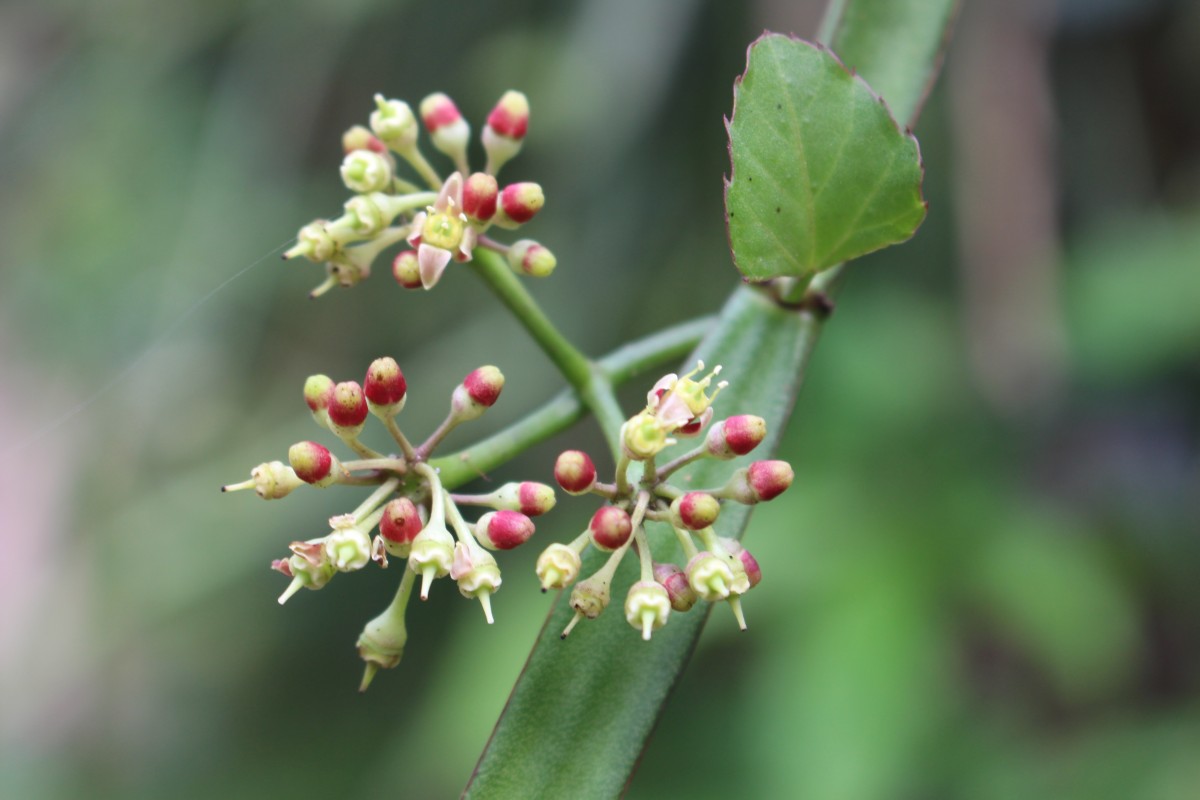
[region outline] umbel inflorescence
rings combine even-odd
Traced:
[[[719,421],[704,431],[713,417],[712,403],[725,382],[709,390],[720,366],[698,380],[693,377],[705,369],[702,361],[694,371],[681,377],[671,373],[658,381],[649,393],[647,407],[626,421],[621,430],[621,454],[612,484],[599,482],[593,460],[584,452],[572,450],[561,453],[555,465],[555,481],[570,494],[594,493],[607,501],[592,517],[587,528],[569,544],[552,544],[540,555],[536,568],[544,590],[570,586],[581,570],[583,552],[590,546],[612,554],[595,574],[573,586],[569,601],[576,614],[561,634],[564,639],[582,618],[596,619],[610,603],[612,579],[620,562],[632,548],[638,555],[641,578],[630,587],[623,607],[627,621],[649,640],[653,631],[666,624],[671,611],[688,612],[699,600],[729,603],[742,630],[747,627],[739,598],[759,583],[762,574],[756,559],[736,539],[719,537],[713,528],[724,501],[753,504],[773,499],[791,486],[794,471],[785,461],[758,461],[736,471],[723,486],[688,492],[667,481],[674,473],[705,457],[726,460],[748,454],[761,443],[767,431],[763,418],[739,414]],[[645,526],[649,521],[676,537],[686,561],[683,565],[654,562]],[[698,437],[705,434],[698,446],[658,467],[655,458],[678,437]],[[631,466],[640,462],[640,479],[630,480]]]
[[[301,256],[325,265],[328,278],[309,294],[315,298],[335,286],[351,287],[369,276],[375,259],[384,251],[405,241],[412,249],[401,250],[392,260],[393,276],[403,288],[434,288],[450,261],[468,262],[477,246],[504,254],[513,270],[521,274],[544,278],[554,270],[557,260],[548,249],[528,238],[508,246],[487,236],[489,228],[516,229],[532,219],[545,204],[541,186],[531,182],[510,183],[501,188],[496,177],[503,165],[519,153],[528,129],[529,104],[522,92],[506,91],[491,112],[480,136],[488,160],[483,172],[472,172],[468,163],[469,126],[452,100],[442,92],[430,95],[419,104],[419,113],[433,147],[451,159],[455,169],[445,180],[420,150],[420,126],[408,103],[375,95],[377,108],[370,116],[370,130],[358,124],[343,134],[344,159],[340,171],[344,185],[356,195],[345,203],[342,215],[334,219],[318,219],[299,229],[296,245],[284,253],[285,260]],[[398,156],[429,189],[425,190],[398,174]]]
[[[513,549],[534,535],[534,518],[555,506],[553,488],[531,481],[508,483],[485,495],[453,494],[429,459],[450,430],[483,414],[499,397],[505,378],[494,365],[476,368],[453,390],[447,418],[420,444],[413,445],[396,422],[407,401],[407,382],[396,360],[381,357],[371,364],[362,384],[312,375],[302,393],[316,423],[337,438],[355,457],[341,460],[322,444],[308,440],[291,445],[287,459],[259,464],[246,481],[223,487],[224,492],[252,488],[263,499],[279,499],[304,485],[321,488],[337,484],[373,488],[353,510],[331,517],[325,534],[289,544],[290,554],[271,565],[291,580],[278,600],[282,604],[302,589],[320,590],[337,575],[403,559],[402,576],[391,604],[362,630],[356,646],[366,665],[360,689],[365,690],[379,669],[398,665],[407,640],[405,613],[415,586],[426,600],[434,580],[450,576],[463,596],[480,601],[488,623],[493,623],[491,597],[501,586],[501,571],[491,551]],[[669,482],[677,472],[702,459],[730,460],[751,453],[766,437],[765,421],[754,415],[736,415],[713,423],[713,402],[725,384],[700,363],[692,373],[662,377],[649,392],[646,406],[620,425],[614,481],[599,482],[592,458],[578,450],[562,452],[553,468],[556,481],[568,494],[596,494],[606,501],[572,542],[552,544],[538,557],[536,571],[543,590],[572,588],[569,600],[576,614],[561,635],[565,638],[582,618],[596,618],[609,605],[615,569],[629,552],[637,553],[642,573],[625,598],[625,618],[648,639],[675,612],[686,612],[700,601],[729,603],[741,628],[746,629],[740,598],[762,579],[757,561],[737,540],[718,536],[713,527],[725,502],[754,504],[774,498],[789,487],[794,473],[784,461],[757,461],[735,472],[724,486],[688,492]],[[355,194],[339,217],[304,225],[285,259],[302,255],[325,266],[328,278],[311,293],[316,297],[336,285],[354,286],[369,275],[376,257],[401,241],[410,245],[392,258],[393,275],[404,288],[433,288],[451,261],[471,261],[479,247],[503,254],[514,273],[544,277],[557,265],[552,253],[529,238],[507,246],[486,236],[491,226],[513,229],[532,219],[544,203],[541,187],[529,182],[500,187],[495,174],[519,151],[528,128],[529,106],[523,93],[507,91],[489,115],[481,137],[488,162],[483,172],[470,171],[466,153],[471,131],[452,101],[442,93],[428,96],[418,109],[433,146],[450,159],[456,170],[444,180],[420,151],[418,120],[406,103],[377,96],[370,129],[358,125],[345,132],[341,176]],[[536,326],[523,321],[579,391],[578,374],[559,363],[568,350],[588,374],[596,367],[573,348],[542,314]],[[649,541],[652,532],[677,539],[682,563],[654,562]],[[396,452],[378,452],[359,438],[372,415],[393,438]],[[596,574],[576,583],[587,547],[611,554]],[[656,458],[679,438],[704,436],[697,447],[658,466]],[[501,265],[498,272],[482,272],[489,281],[501,275],[510,294],[525,292]],[[424,191],[397,173],[401,161],[430,189]],[[463,505],[489,509],[472,523],[463,518]],[[525,293],[515,305],[539,316],[535,301]],[[611,431],[621,423],[619,415],[609,417]]]
[[[448,576],[455,581],[462,596],[479,600],[489,624],[493,622],[490,597],[501,587],[500,567],[489,551],[512,549],[528,540],[536,530],[531,518],[549,511],[556,502],[552,487],[534,482],[508,483],[487,495],[457,495],[446,490],[428,460],[444,437],[460,424],[480,417],[499,397],[505,381],[499,369],[488,365],[474,370],[452,391],[449,414],[421,444],[413,446],[395,421],[407,401],[407,381],[395,360],[381,357],[370,365],[363,384],[352,381],[336,383],[324,374],[308,377],[303,395],[316,423],[336,436],[358,458],[343,461],[318,442],[302,441],[289,447],[288,460],[263,463],[253,469],[249,480],[223,487],[223,491],[253,489],[264,499],[280,499],[304,484],[321,489],[335,484],[376,487],[353,511],[331,517],[325,535],[289,544],[290,556],[273,561],[272,567],[292,580],[279,599],[281,605],[301,589],[320,590],[338,573],[355,572],[375,563],[386,569],[390,556],[407,561],[394,600],[384,612],[367,624],[358,640],[358,653],[367,663],[362,685],[364,691],[378,669],[398,665],[406,642],[405,611],[417,578],[422,601],[428,598],[433,580]],[[372,415],[389,431],[399,452],[383,454],[364,444],[359,437]],[[468,505],[491,508],[474,523],[468,523],[459,508]]]

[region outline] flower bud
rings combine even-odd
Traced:
[[[682,527],[692,531],[697,531],[712,526],[720,514],[720,502],[710,494],[703,492],[690,492],[677,498],[671,503],[670,512],[672,523],[677,527]]]
[[[463,381],[454,391],[452,398],[452,409],[461,422],[476,419],[496,402],[504,386],[504,376],[497,367],[488,365],[478,368],[466,376]]]
[[[580,495],[589,491],[595,483],[597,474],[594,464],[588,455],[582,451],[574,450],[568,450],[560,454],[556,461],[554,469],[554,477],[559,486],[571,495]]]
[[[503,165],[518,154],[527,133],[529,116],[529,103],[524,93],[509,90],[504,94],[488,116],[487,122],[481,134],[481,139],[488,158],[488,171],[494,174],[498,172]]]
[[[565,639],[578,621],[582,618],[595,619],[606,609],[611,600],[610,585],[608,580],[594,576],[575,585],[570,597],[570,605],[576,612],[575,616],[561,634],[561,638]]]
[[[720,421],[710,429],[705,442],[706,448],[709,454],[719,459],[726,460],[749,453],[762,442],[766,434],[766,424],[763,418],[753,415],[736,415]]]
[[[470,128],[452,100],[443,93],[434,93],[423,99],[420,105],[420,115],[435,147],[459,164],[466,163],[466,150],[470,136]]]
[[[625,602],[625,616],[630,625],[642,631],[643,639],[649,641],[653,630],[657,630],[666,624],[671,608],[671,601],[666,588],[654,581],[638,581],[631,586]]]
[[[370,116],[371,129],[388,148],[404,154],[415,146],[419,132],[415,118],[408,104],[398,100],[385,100],[381,94],[375,94],[377,108]]]
[[[333,484],[346,475],[346,471],[337,458],[326,448],[318,443],[310,441],[304,441],[293,444],[289,449],[288,455],[291,466],[298,478],[306,483],[322,488]]]
[[[368,150],[381,154],[386,154],[387,149],[383,142],[367,128],[361,125],[355,125],[345,131],[342,138],[343,153],[348,154],[356,150]]]
[[[322,427],[328,427],[328,420],[327,411],[333,388],[335,384],[327,375],[317,374],[307,377],[303,389],[304,399],[315,419]]]
[[[730,538],[719,538],[719,542],[726,552],[735,557],[740,561],[745,572],[748,584],[746,591],[755,586],[761,581],[761,569],[757,561],[749,551],[738,540]]]
[[[371,540],[367,533],[356,525],[353,515],[348,514],[332,518],[329,523],[333,526],[333,531],[325,537],[325,549],[330,561],[338,571],[347,572],[362,569],[371,559]]]
[[[363,389],[370,411],[382,418],[394,416],[403,409],[406,399],[407,383],[398,363],[390,357],[381,357],[372,362],[368,369],[363,385]]]
[[[669,435],[669,429],[663,426],[653,413],[645,411],[635,415],[624,423],[621,430],[622,448],[624,453],[633,460],[644,461],[655,456],[664,448],[676,442]]]
[[[654,577],[667,591],[673,609],[680,612],[685,612],[691,609],[699,599],[696,593],[691,587],[685,574],[679,567],[671,563],[659,563],[654,565]]]
[[[515,511],[501,510],[484,514],[475,525],[476,535],[481,545],[494,550],[510,550],[522,544],[530,538],[535,531],[534,523],[525,514]]]
[[[339,248],[338,243],[331,237],[326,228],[328,220],[318,219],[301,228],[297,234],[297,244],[283,254],[283,259],[288,260],[302,255],[314,262],[320,263],[333,257]]]
[[[556,500],[553,488],[539,482],[526,481],[522,482],[511,482],[502,486],[489,496],[492,506],[497,509],[515,511],[530,517],[538,516],[546,513],[554,507]]]
[[[509,229],[514,229],[531,220],[542,208],[545,200],[542,188],[539,184],[530,181],[507,185],[500,193],[496,215],[493,221],[498,226]]]
[[[369,408],[362,388],[356,381],[346,381],[335,385],[329,397],[328,412],[332,430],[341,438],[357,437],[362,430],[369,412]]]
[[[560,589],[571,584],[578,575],[582,565],[580,555],[575,549],[560,543],[553,543],[540,554],[536,564],[535,570],[541,584],[543,593],[549,589]]]
[[[387,157],[371,150],[364,149],[352,151],[346,155],[340,169],[342,180],[349,190],[360,194],[384,191],[390,188],[392,180],[392,165]]]
[[[426,600],[433,579],[443,577],[448,574],[453,564],[454,552],[454,540],[444,524],[431,518],[430,524],[426,525],[412,542],[409,558],[409,568],[422,577],[421,599]]]
[[[592,542],[600,549],[606,551],[613,551],[627,543],[632,533],[632,524],[629,514],[619,507],[608,505],[600,508],[594,515],[589,524]]]
[[[380,533],[384,540],[384,546],[389,554],[399,557],[406,557],[410,555],[411,545],[423,526],[419,511],[416,505],[408,497],[400,497],[392,500],[385,506],[383,515],[379,522]]]
[[[477,223],[485,223],[491,220],[496,212],[499,189],[496,179],[491,175],[484,173],[473,173],[468,177],[463,186],[462,201],[462,211],[470,221]]]
[[[356,195],[343,205],[343,216],[329,223],[325,228],[326,232],[335,243],[342,245],[375,237],[389,225],[394,217],[381,208],[376,199],[380,193]]]
[[[788,462],[779,460],[753,462],[749,467],[738,470],[719,492],[725,496],[745,504],[755,504],[773,499],[790,487],[794,476],[793,470]]]
[[[395,256],[392,266],[392,273],[394,278],[404,289],[418,289],[423,287],[417,251],[407,250],[399,253]]]
[[[396,599],[378,616],[366,624],[358,639],[356,644],[359,655],[366,663],[366,667],[359,691],[365,691],[379,668],[392,669],[401,661],[407,639],[407,634],[404,616],[405,604]]]
[[[277,460],[263,463],[252,469],[250,480],[221,487],[223,492],[230,492],[253,488],[258,496],[264,499],[279,499],[286,496],[304,483],[296,474],[293,469]]]
[[[712,602],[726,599],[730,594],[735,578],[731,569],[725,560],[707,551],[702,551],[692,558],[687,565],[686,574],[689,584],[700,598]]]
[[[507,259],[510,266],[515,272],[539,278],[549,276],[555,268],[557,263],[554,254],[547,248],[533,240],[524,239],[518,241],[511,246],[507,254]]]
[[[465,542],[460,542],[455,545],[452,565],[450,575],[458,584],[460,592],[464,597],[478,599],[482,605],[488,624],[494,623],[489,597],[498,589],[502,582],[499,568],[493,556],[484,550]]]

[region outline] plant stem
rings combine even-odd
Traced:
[[[449,488],[460,486],[480,476],[532,446],[564,430],[583,416],[585,408],[575,391],[566,390],[519,422],[464,450],[432,461],[439,470],[444,483]],[[620,347],[599,361],[599,366],[614,386],[624,383],[650,366],[680,357],[691,350],[713,323],[711,316],[677,325]]]
[[[471,263],[475,270],[513,313],[555,365],[595,416],[611,445],[617,447],[617,434],[624,417],[615,396],[612,383],[601,366],[591,361],[569,342],[551,321],[500,256],[486,249],[478,249]]]

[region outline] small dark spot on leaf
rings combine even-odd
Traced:
[[[777,104],[777,110],[781,110],[782,107],[781,104]]]
[[[752,177],[748,177],[748,181],[751,182],[753,181],[753,179]]]
[[[776,209],[776,213],[780,213],[781,212],[781,208],[777,206]]]

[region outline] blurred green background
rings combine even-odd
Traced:
[[[529,141],[505,177],[542,182],[550,202],[528,232],[558,252],[560,270],[531,289],[586,351],[599,355],[631,337],[717,308],[736,280],[724,242],[720,180],[728,165],[722,123],[747,44],[762,28],[812,34],[821,3],[610,0],[502,3],[11,1],[0,6],[0,510],[0,797],[452,797],[461,790],[548,607],[532,573],[533,551],[510,554],[492,628],[445,584],[412,614],[406,659],[359,697],[355,635],[389,600],[395,575],[369,570],[276,606],[285,579],[265,568],[291,540],[320,534],[325,518],[357,504],[358,491],[300,492],[277,504],[215,490],[315,432],[298,392],[310,372],[359,379],[372,357],[394,354],[410,379],[404,427],[418,435],[440,420],[452,385],[477,364],[498,362],[510,378],[501,404],[450,443],[457,446],[512,421],[561,388],[554,370],[466,270],[452,268],[434,293],[403,293],[385,273],[311,303],[319,267],[269,258],[197,306],[214,287],[341,204],[339,133],[368,117],[374,91],[414,101],[445,89],[477,127],[503,89],[523,88],[534,107]],[[1200,792],[1200,105],[1200,3],[1159,0],[969,3],[919,129],[931,215],[912,243],[866,258],[854,268],[815,359],[783,449],[798,471],[792,491],[758,511],[746,538],[767,578],[748,600],[749,634],[718,609],[642,761],[629,797],[980,798],[1196,798]],[[588,422],[491,476],[549,480],[554,453],[568,445],[604,452]],[[573,536],[593,508],[578,499],[538,522],[541,544]]]

